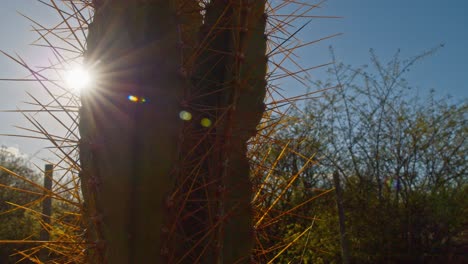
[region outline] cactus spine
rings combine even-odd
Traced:
[[[248,139],[253,136],[264,110],[263,102],[266,88],[266,76],[265,0],[213,0],[204,6],[195,0],[149,0],[145,1],[95,0],[95,18],[90,26],[87,44],[86,61],[100,73],[97,88],[82,94],[82,106],[80,112],[80,151],[82,188],[85,201],[86,239],[91,245],[88,250],[88,262],[93,263],[249,263],[253,242],[252,210],[250,205],[252,188],[249,177],[249,165],[246,155]],[[194,117],[184,121],[178,118],[182,110]]]

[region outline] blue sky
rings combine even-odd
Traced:
[[[397,49],[401,49],[403,58],[413,56],[443,43],[445,47],[413,67],[410,73],[406,76],[412,86],[422,93],[434,88],[439,96],[450,94],[458,99],[466,99],[468,95],[468,87],[466,78],[468,71],[468,17],[465,13],[468,9],[468,0],[448,0],[444,1],[424,0],[329,0],[313,15],[323,15],[342,16],[342,19],[315,19],[301,34],[304,38],[310,40],[337,33],[344,33],[343,35],[312,46],[301,51],[299,60],[306,66],[319,65],[330,61],[328,46],[332,45],[335,49],[338,59],[347,64],[358,66],[369,62],[369,49],[373,47],[383,62],[389,60]],[[2,6],[0,10],[0,50],[12,53],[16,52],[33,64],[45,64],[48,55],[42,51],[28,46],[36,37],[31,31],[30,22],[19,15],[19,11],[47,24],[57,20],[54,14],[34,0],[2,0]],[[25,90],[34,91],[35,88],[28,84],[0,82],[0,110],[14,109],[18,106],[23,107],[22,101],[28,101]],[[0,144],[16,147],[30,155],[48,145],[33,140],[0,137]],[[0,78],[24,77],[27,72],[4,57],[0,57]],[[11,126],[27,124],[16,114],[0,113],[0,133],[20,133]],[[312,72],[312,78],[325,78],[321,71]],[[285,87],[293,91],[295,87]]]
[[[368,63],[369,59],[369,49],[373,48],[383,61],[389,60],[396,50],[401,48],[402,58],[414,56],[441,44],[446,44],[437,53],[423,60],[412,68],[407,77],[411,85],[421,91],[435,89],[438,95],[442,96],[448,94],[458,97],[466,98],[468,94],[468,85],[466,79],[468,75],[468,28],[468,1],[462,0],[449,0],[445,1],[427,0],[332,0],[327,2],[323,12],[344,17],[335,21],[320,21],[320,30],[325,29],[330,32],[341,32],[345,34],[326,44],[335,46],[338,59],[355,66]]]

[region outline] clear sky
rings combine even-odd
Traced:
[[[400,47],[403,56],[414,56],[424,51],[443,43],[445,47],[432,56],[425,59],[413,67],[408,77],[411,85],[422,90],[435,89],[439,95],[451,94],[455,97],[468,97],[468,91],[468,33],[468,1],[462,0],[448,0],[444,1],[428,0],[336,0],[328,2],[327,11],[344,16],[344,19],[335,25],[332,30],[344,32],[344,35],[331,44],[336,47],[339,58],[354,65],[367,63],[369,57],[368,52],[369,48],[374,48],[383,60],[387,60]]]
[[[313,15],[325,15],[342,16],[342,19],[318,19],[313,21],[301,35],[309,40],[336,33],[345,33],[343,35],[302,50],[300,61],[307,66],[319,65],[330,61],[328,46],[331,45],[335,48],[338,59],[345,63],[358,66],[369,62],[369,49],[373,48],[383,61],[389,60],[397,49],[401,49],[402,57],[413,56],[443,43],[445,47],[413,67],[407,77],[412,86],[423,92],[434,88],[439,96],[450,94],[456,98],[463,99],[468,97],[468,87],[467,83],[468,69],[468,4],[468,0],[448,0],[444,1],[428,0],[328,0],[320,10],[315,11]],[[31,23],[17,13],[19,11],[47,24],[57,20],[53,14],[34,0],[1,0],[0,17],[0,49],[10,53],[16,52],[34,65],[46,64],[47,54],[40,50],[26,46],[35,39],[35,35],[29,31]],[[24,90],[35,90],[31,85],[8,82],[0,82],[0,110],[13,109],[17,107],[26,108],[22,101],[29,101]],[[33,140],[0,137],[0,144],[15,147],[30,155],[47,145]],[[0,133],[21,133],[12,126],[27,124],[18,114],[0,113]],[[24,77],[27,73],[5,57],[0,57],[0,78]],[[321,71],[312,72],[312,78],[324,78]]]

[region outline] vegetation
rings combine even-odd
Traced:
[[[468,106],[466,100],[454,104],[448,99],[436,99],[432,92],[424,99],[416,96],[404,78],[405,72],[419,60],[435,51],[433,50],[407,60],[401,60],[398,53],[386,64],[381,63],[373,52],[371,52],[372,69],[356,68],[337,63],[329,71],[330,83],[316,82],[320,86],[329,86],[335,81],[339,88],[328,92],[320,99],[307,104],[304,111],[295,113],[298,121],[285,127],[276,136],[278,140],[290,141],[293,136],[303,153],[316,153],[317,165],[301,173],[299,182],[306,191],[296,189],[290,194],[296,197],[297,205],[308,199],[315,188],[328,188],[333,186],[332,173],[338,172],[342,180],[347,234],[350,246],[351,263],[463,263],[468,242],[466,235],[466,218],[468,199],[466,154],[468,150],[466,121]],[[292,218],[279,232],[299,232],[313,223],[310,234],[284,255],[283,262],[303,256],[309,263],[340,263],[341,253],[336,197],[327,196],[317,201],[311,208],[303,208],[305,214],[314,215],[314,221],[300,222]],[[294,155],[283,159],[276,169],[284,173],[290,172],[301,166],[301,162]]]
[[[252,187],[249,177],[249,166],[246,155],[246,141],[256,134],[256,128],[263,114],[266,89],[266,35],[265,1],[212,1],[206,4],[195,1],[164,1],[139,2],[117,1],[102,3],[94,0],[95,14],[89,28],[85,58],[87,65],[95,65],[99,82],[92,92],[82,92],[80,115],[80,146],[81,176],[87,219],[96,219],[87,223],[87,240],[97,244],[95,249],[90,249],[88,262],[133,263],[165,262],[174,263],[248,263],[253,249],[253,211],[250,205]],[[189,113],[193,118],[180,119],[180,113]],[[140,98],[139,103],[130,100],[129,96]]]
[[[27,165],[23,159],[9,151],[3,145],[0,149],[0,164],[3,168],[0,172],[0,239],[13,240],[33,239],[38,238],[40,227],[38,220],[31,212],[23,210],[19,207],[33,205],[37,199],[38,189],[31,185],[28,181],[36,181],[38,177]],[[9,255],[14,254],[16,250],[24,250],[28,245],[21,245],[19,246],[7,244],[0,247],[0,263],[14,263],[20,258],[9,257]],[[16,177],[14,173],[8,173],[8,170],[28,177],[24,180],[21,178]]]
[[[7,217],[5,232],[0,238],[4,256],[12,254],[24,261],[40,263],[343,263],[342,256],[349,256],[351,263],[456,263],[465,261],[468,204],[466,171],[467,103],[435,98],[433,93],[423,100],[412,93],[404,75],[416,62],[436,51],[432,50],[408,60],[401,60],[398,53],[385,65],[371,52],[372,70],[339,64],[333,54],[329,81],[313,83],[317,91],[328,90],[317,100],[315,92],[283,100],[275,81],[290,77],[306,85],[311,81],[301,76],[313,68],[284,69],[291,60],[291,52],[305,45],[294,37],[306,24],[303,19],[319,5],[294,1],[213,1],[52,1],[48,3],[60,15],[60,24],[49,27],[36,23],[34,28],[40,37],[37,44],[51,49],[56,60],[37,71],[21,58],[5,54],[25,68],[50,98],[42,100],[32,95],[32,108],[20,112],[31,122],[33,137],[49,140],[59,161],[54,164],[55,174],[52,192],[37,184],[37,177],[7,153],[1,160],[2,180],[7,180],[0,190],[1,198],[23,206],[8,205],[5,210],[14,209]],[[77,63],[95,74],[92,89],[75,92],[64,81],[65,71]],[[41,220],[39,203],[46,197],[54,199],[54,214],[50,225]],[[46,115],[65,131],[52,130],[38,121],[38,115]],[[50,233],[50,241],[37,241],[41,226]],[[333,174],[339,176],[342,192],[334,192]],[[344,217],[339,221],[337,203],[341,203]],[[18,223],[25,224],[24,229],[11,229]],[[340,247],[345,240],[350,246]]]
[[[48,3],[61,16],[60,24],[49,27],[36,23],[34,28],[40,36],[37,45],[50,48],[56,58],[50,65],[37,70],[20,58],[3,53],[25,68],[50,97],[44,101],[31,95],[35,109],[21,111],[34,127],[27,132],[38,133],[32,137],[48,139],[54,146],[61,175],[54,184],[55,189],[45,195],[64,202],[77,218],[57,222],[70,230],[52,241],[27,241],[35,246],[21,252],[26,259],[39,262],[36,256],[39,248],[50,249],[50,262],[70,263],[79,262],[188,262],[228,263],[233,262],[273,262],[291,243],[263,244],[261,237],[269,236],[264,228],[276,225],[277,219],[289,214],[277,215],[276,203],[266,207],[263,200],[282,200],[297,177],[292,176],[289,182],[275,184],[274,191],[267,188],[268,181],[278,176],[258,162],[264,157],[261,147],[272,143],[270,136],[287,116],[278,123],[267,124],[273,112],[280,113],[279,104],[295,106],[293,101],[305,99],[310,95],[278,100],[275,80],[290,78],[303,79],[298,75],[315,68],[284,68],[282,64],[291,60],[291,51],[328,38],[323,38],[303,44],[294,36],[307,25],[308,14],[320,6],[296,1],[188,1],[52,1]],[[81,91],[80,95],[64,83],[65,72],[77,64],[83,65],[95,75],[93,89]],[[53,130],[37,121],[40,114],[47,115],[66,131]],[[60,227],[52,224],[50,233]],[[249,160],[256,165],[249,171]],[[263,116],[266,122],[258,124]],[[267,62],[271,65],[267,75]]]

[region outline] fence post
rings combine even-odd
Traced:
[[[42,203],[42,221],[45,226],[41,229],[40,236],[40,241],[50,241],[50,235],[47,226],[50,226],[51,222],[52,208],[52,201],[51,196],[53,177],[53,164],[46,164],[44,172],[44,195],[45,197]],[[42,249],[40,253],[40,259],[44,262],[47,258],[48,253],[46,249]]]

